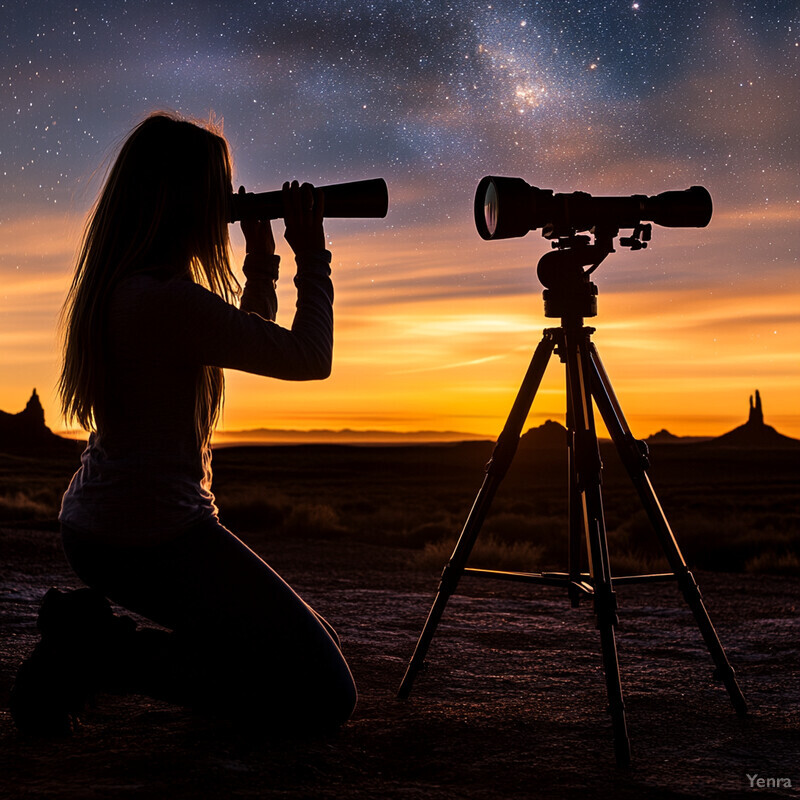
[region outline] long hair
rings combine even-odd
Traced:
[[[76,421],[86,430],[97,430],[107,410],[107,354],[105,349],[108,304],[114,288],[127,277],[167,267],[172,277],[187,276],[230,302],[241,290],[231,268],[228,226],[228,205],[231,192],[232,168],[228,145],[216,123],[201,124],[160,111],[149,116],[136,126],[125,140],[87,220],[69,293],[62,309],[59,323],[63,342],[63,359],[58,389],[66,422]],[[223,370],[204,365],[196,386],[195,425],[199,445],[207,444],[222,407],[224,391]]]

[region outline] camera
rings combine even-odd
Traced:
[[[379,178],[318,187],[324,194],[324,217],[349,218],[363,217],[372,218],[382,218],[386,216],[388,208],[388,189],[384,179]],[[266,220],[282,218],[284,214],[282,191],[277,191],[259,193],[233,194],[230,204],[229,219],[230,223],[246,219]]]
[[[655,196],[637,195],[617,197],[595,197],[585,192],[559,193],[531,186],[521,178],[486,176],[478,183],[474,205],[475,224],[480,236],[487,240],[520,237],[540,227],[545,238],[552,239],[594,229],[606,229],[635,228],[645,222],[652,222],[665,227],[704,227],[709,223],[712,213],[712,198],[703,186],[694,186],[685,190],[664,192]]]

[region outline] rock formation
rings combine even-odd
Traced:
[[[800,441],[780,434],[775,428],[764,423],[764,418],[760,392],[756,390],[754,396],[750,395],[749,402],[750,406],[748,421],[744,424],[723,435],[712,440],[710,444],[729,447],[762,448],[773,448],[800,447]]]
[[[674,435],[666,429],[662,429],[646,438],[646,442],[655,444],[672,443],[676,443],[681,441],[681,437]]]
[[[44,411],[35,387],[24,410],[14,415],[0,410],[0,452],[25,454],[29,453],[38,454],[44,451],[59,451],[74,450],[76,446],[75,441],[55,435],[46,425]]]
[[[752,394],[750,397],[750,408],[748,422],[747,424],[751,426],[763,426],[764,424],[763,412],[761,402],[760,394],[757,389],[755,392],[755,403]]]
[[[531,428],[521,436],[520,443],[520,447],[524,448],[529,447],[540,448],[560,448],[566,450],[567,442],[567,432],[565,427],[559,423],[551,420],[547,420],[541,425],[535,428]]]
[[[34,388],[31,396],[24,410],[16,415],[18,419],[22,420],[33,428],[46,428],[44,412],[39,397],[35,388]]]

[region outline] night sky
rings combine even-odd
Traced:
[[[596,274],[601,296],[596,341],[637,436],[665,427],[679,434],[720,433],[745,420],[748,394],[761,389],[767,421],[788,435],[800,436],[798,348],[799,97],[800,13],[796,1],[493,2],[59,2],[1,2],[3,122],[0,137],[3,190],[0,199],[1,409],[19,411],[36,385],[52,428],[61,427],[53,389],[58,367],[55,322],[68,285],[74,248],[107,162],[126,133],[148,112],[168,107],[199,119],[222,118],[235,160],[235,181],[254,191],[272,190],[291,177],[322,183],[384,176],[390,187],[388,219],[329,222],[337,297],[337,341],[333,376],[323,390],[290,386],[230,373],[224,427],[431,429],[498,433],[544,325],[535,261],[549,248],[537,233],[505,242],[482,242],[471,219],[474,188],[484,174],[516,175],[541,188],[599,194],[650,194],[702,183],[714,197],[715,215],[708,230],[655,230],[648,251],[612,255]],[[530,422],[563,417],[563,377],[554,367]],[[284,257],[281,323],[291,323],[290,264]],[[234,233],[235,253],[241,258],[241,236]]]

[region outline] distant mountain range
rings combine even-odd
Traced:
[[[214,446],[292,444],[418,444],[492,440],[492,437],[454,431],[420,431],[408,433],[378,431],[328,430],[299,431],[288,430],[255,429],[242,431],[225,431],[215,434]],[[81,442],[54,434],[45,424],[44,412],[35,388],[23,412],[12,414],[0,411],[0,452],[11,453],[74,452]],[[645,440],[651,444],[692,444],[701,443],[705,446],[748,449],[800,448],[800,441],[783,435],[764,422],[760,393],[756,390],[755,395],[750,397],[750,408],[747,422],[719,437],[678,437],[663,429]],[[566,427],[549,419],[540,426],[528,430],[521,438],[520,447],[553,448],[566,447]]]
[[[489,441],[492,437],[456,431],[423,431],[401,432],[374,430],[356,430],[346,429],[338,430],[318,429],[310,431],[260,428],[249,430],[216,432],[213,437],[213,442],[216,447],[249,444],[301,444],[305,443],[374,444],[394,444],[476,441],[480,440]]]
[[[800,441],[781,434],[773,427],[764,423],[763,410],[759,391],[755,390],[755,395],[750,397],[750,408],[747,422],[718,437],[679,437],[664,429],[646,439],[648,444],[699,444],[709,447],[748,449],[777,449],[800,448]],[[567,429],[559,423],[549,420],[542,425],[529,429],[520,439],[520,448],[533,447],[540,449],[547,449],[566,446]]]

